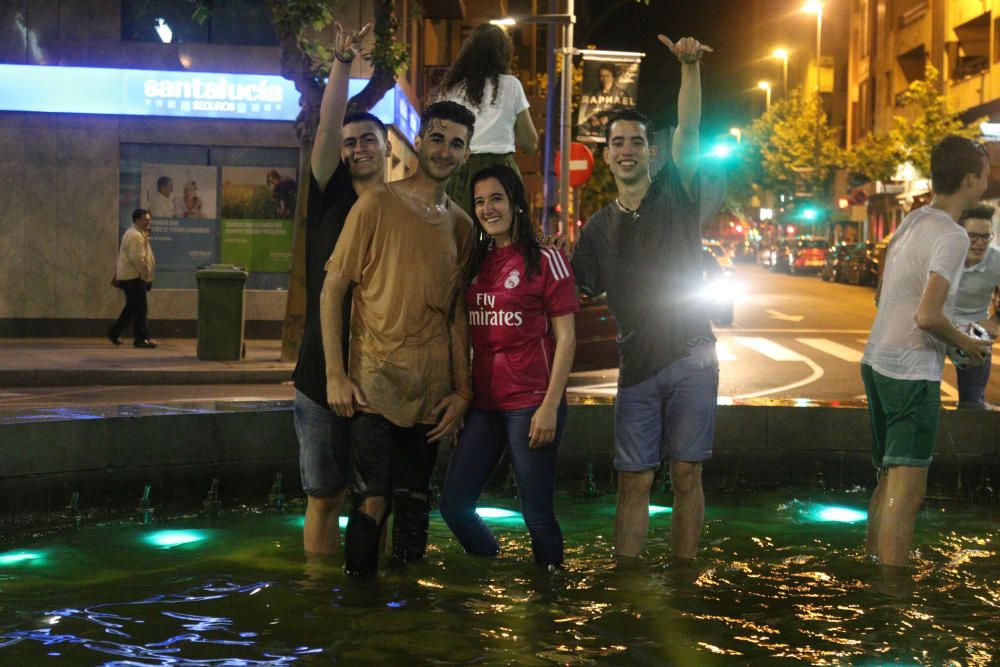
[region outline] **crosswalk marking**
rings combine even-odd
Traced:
[[[774,342],[766,338],[758,337],[742,337],[738,336],[734,339],[739,343],[775,361],[806,361],[805,357],[796,352]]]
[[[861,361],[863,355],[860,351],[825,338],[795,338],[798,342],[848,362],[857,363]]]

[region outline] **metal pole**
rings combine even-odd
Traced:
[[[765,89],[766,96],[765,101],[765,111],[766,113],[770,111],[771,101],[771,88],[769,87]]]
[[[554,122],[556,114],[556,82],[555,78],[557,38],[555,25],[550,23],[546,25],[546,69],[548,73],[547,80],[544,149],[542,170],[544,178],[543,190],[544,194],[543,228],[546,233],[552,233],[554,225],[558,230],[558,219],[553,226],[551,214],[555,206],[556,194],[554,166]],[[549,13],[557,13],[559,0],[548,0],[548,7]]]
[[[570,170],[570,150],[572,123],[571,124],[573,68],[573,50],[574,28],[572,19],[564,26],[563,37],[562,83],[562,105],[560,117],[561,140],[560,145],[560,187],[561,231],[571,243],[574,239],[574,222],[570,216],[570,188],[569,184]],[[567,0],[567,13],[572,17],[574,13],[574,0]]]
[[[788,95],[788,56],[787,51],[782,59],[783,61],[783,78],[782,99],[787,101]]]
[[[814,160],[816,187],[818,188],[820,169],[820,113],[822,108],[821,101],[821,37],[822,15],[822,4],[817,8],[816,37],[816,107],[814,149]]]

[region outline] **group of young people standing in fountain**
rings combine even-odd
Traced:
[[[411,176],[387,184],[384,171],[391,150],[385,125],[370,113],[346,113],[349,72],[370,26],[348,32],[337,25],[332,64],[312,153],[306,239],[306,320],[295,378],[295,420],[303,488],[308,497],[303,541],[307,553],[329,555],[340,550],[339,511],[349,490],[352,502],[342,550],[347,573],[366,576],[377,572],[384,523],[392,515],[391,550],[394,563],[422,559],[427,546],[430,482],[440,441],[454,444],[440,499],[440,513],[468,554],[497,557],[499,543],[475,512],[476,501],[505,450],[511,462],[536,563],[553,569],[563,565],[563,539],[554,509],[557,449],[566,417],[565,388],[575,349],[574,313],[580,309],[576,293],[605,294],[619,329],[620,371],[615,413],[615,467],[619,474],[614,553],[619,560],[639,558],[649,527],[648,500],[655,470],[667,459],[674,495],[670,542],[674,558],[694,559],[705,517],[701,468],[712,452],[719,372],[709,315],[691,295],[703,280],[697,180],[701,107],[700,61],[711,49],[692,38],[658,38],[681,65],[678,118],[666,164],[654,178],[650,167],[656,151],[649,121],[636,111],[620,111],[608,119],[603,157],[616,181],[618,197],[588,219],[570,261],[559,246],[539,242],[513,152],[535,152],[538,140],[521,84],[509,72],[513,45],[501,27],[482,24],[468,38],[443,81],[441,99],[425,108],[415,145],[419,166]],[[912,489],[913,481],[895,471],[927,464],[897,461],[893,443],[906,437],[906,415],[886,397],[877,404],[887,414],[877,448],[885,449],[876,501],[874,553],[894,564],[895,552],[881,539],[882,524],[899,533],[898,494]],[[877,361],[891,355],[891,337],[873,334],[865,385],[882,397],[884,370]],[[931,273],[930,332],[949,343],[980,349],[934,319],[948,292]],[[882,302],[904,308],[894,293],[895,261],[911,244],[892,243]],[[956,207],[984,177],[980,169],[960,174],[959,194],[941,194]],[[950,159],[949,174],[966,168]]]

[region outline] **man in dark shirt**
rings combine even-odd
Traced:
[[[655,154],[649,122],[641,113],[626,110],[612,115],[607,124],[604,157],[615,179],[619,197],[590,218],[574,251],[573,267],[581,291],[594,296],[604,292],[619,329],[620,368],[616,412],[615,468],[620,472],[615,530],[616,558],[626,559],[639,557],[648,531],[648,497],[655,471],[668,456],[674,499],[670,539],[674,558],[695,558],[704,517],[704,498],[701,483],[701,466],[711,455],[718,384],[718,365],[708,313],[697,295],[702,286],[701,243],[696,177],[699,164],[699,129],[701,110],[700,58],[712,49],[689,37],[674,43],[661,34],[659,38],[681,62],[682,78],[678,101],[678,123],[671,145],[671,156],[654,181],[649,165]]]
[[[349,470],[350,451],[346,419],[335,415],[327,403],[325,361],[320,324],[320,295],[325,277],[324,267],[336,244],[349,211],[359,195],[369,188],[383,183],[390,150],[385,126],[377,117],[366,113],[345,115],[351,64],[370,25],[357,32],[347,32],[336,24],[335,57],[321,104],[320,118],[312,153],[306,236],[306,313],[303,337],[294,374],[295,394],[294,419],[300,447],[300,471],[304,490],[308,497],[303,537],[305,552],[326,555],[334,554],[339,548],[339,512],[350,477]],[[346,326],[349,321],[350,295],[343,302],[345,330],[343,339],[346,359]]]

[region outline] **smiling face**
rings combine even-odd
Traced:
[[[613,123],[608,135],[608,143],[604,150],[604,158],[616,180],[624,184],[631,184],[649,178],[650,161],[655,149],[649,145],[646,130],[641,122],[633,120],[618,120]]]
[[[388,146],[380,130],[376,124],[370,121],[359,121],[345,125],[342,130],[342,141],[341,158],[348,167],[351,177],[355,179],[365,179],[373,177],[381,177],[385,168],[385,160],[388,153]]]
[[[970,244],[965,264],[972,267],[982,261],[985,256],[993,237],[991,220],[979,218],[968,218],[962,223],[970,239]]]
[[[473,200],[475,215],[486,232],[494,241],[497,247],[502,247],[510,245],[512,241],[513,212],[509,197],[500,181],[496,178],[492,177],[476,181],[473,188]]]
[[[447,180],[467,159],[469,152],[469,129],[464,125],[446,119],[436,118],[429,122],[429,127],[417,138],[419,164],[422,171],[433,180],[440,182]]]

